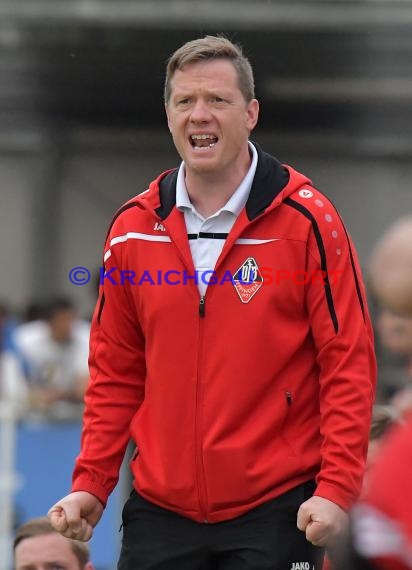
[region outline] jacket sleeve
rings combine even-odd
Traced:
[[[315,494],[330,500],[347,510],[360,494],[365,465],[369,436],[370,422],[376,382],[376,367],[372,328],[368,311],[364,287],[355,250],[343,224],[334,207],[326,199],[318,202],[325,205],[308,213],[311,225],[308,247],[308,271],[311,277],[307,286],[306,298],[311,330],[317,353],[317,363],[319,368],[320,428],[322,438],[321,457],[321,469],[317,478],[317,488]]]
[[[119,276],[122,265],[122,254],[125,250],[125,246],[110,246],[111,238],[122,234],[121,224],[116,224],[106,243],[105,254],[105,265],[106,277],[101,276],[99,296],[91,326],[89,363],[90,379],[85,396],[85,406],[80,454],[77,459],[73,475],[72,491],[84,490],[94,494],[105,505],[109,495],[118,481],[119,471],[130,436],[129,427],[144,398],[144,388],[146,371],[144,354],[145,344],[136,309],[126,286],[121,284]]]

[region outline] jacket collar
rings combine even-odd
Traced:
[[[245,206],[247,216],[250,222],[260,214],[263,213],[283,189],[289,181],[289,172],[279,161],[270,155],[262,151],[254,141],[253,143],[258,153],[258,162],[256,172],[248,199]],[[178,169],[174,169],[162,178],[159,185],[159,192],[160,206],[155,210],[158,216],[162,219],[166,219],[171,212],[176,203],[176,182],[178,173]]]

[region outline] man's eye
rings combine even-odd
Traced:
[[[189,98],[183,98],[185,99],[181,99],[178,101],[178,105],[186,105],[190,102]]]
[[[212,98],[212,101],[217,103],[224,102],[224,99],[218,96],[216,96]]]

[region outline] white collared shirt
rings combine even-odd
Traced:
[[[206,293],[207,283],[211,278],[211,274],[206,272],[213,271],[224,245],[225,239],[217,239],[206,237],[199,237],[199,233],[221,233],[228,234],[232,228],[236,219],[244,207],[249,196],[256,170],[258,157],[257,152],[253,144],[249,142],[249,147],[252,154],[252,160],[251,165],[246,175],[238,187],[224,206],[211,216],[205,218],[198,212],[190,201],[185,182],[185,166],[183,161],[179,168],[176,186],[176,207],[183,212],[188,234],[196,235],[197,239],[190,239],[189,242],[193,261],[198,277],[198,286],[201,297]]]

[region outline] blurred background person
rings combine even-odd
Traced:
[[[405,368],[409,377],[412,379],[412,315],[395,313],[387,309],[382,309],[377,317],[377,328],[382,344],[394,354],[405,358]]]
[[[335,564],[336,570],[360,570],[364,569],[385,570],[412,570],[412,425],[410,388],[397,393],[394,399],[398,410],[405,419],[405,424],[392,429],[376,458],[376,449],[371,451],[371,460],[373,464],[368,472],[367,483],[363,497],[353,510],[351,518],[351,526],[346,543],[340,547]],[[379,325],[384,342],[396,350],[409,354],[412,337],[410,326],[410,318],[412,314],[412,216],[396,221],[380,239],[372,255],[370,267],[371,284],[381,306],[400,315],[399,317],[383,313]]]
[[[376,244],[371,256],[369,267],[370,282],[374,293],[377,297],[381,306],[401,315],[412,315],[412,214],[396,220],[384,233]]]
[[[394,406],[402,417],[410,413],[412,409],[412,314],[408,315],[396,314],[384,308],[378,316],[376,322],[377,329],[382,345],[394,355],[400,358],[402,363],[402,367],[401,382],[398,381],[391,385],[385,387],[389,403]]]
[[[15,329],[13,339],[27,377],[30,405],[33,410],[51,414],[73,411],[71,405],[78,406],[82,403],[84,392],[88,379],[88,363],[89,323],[78,318],[71,300],[63,298],[52,300],[47,308],[46,318],[32,321],[22,324]],[[65,408],[57,405],[62,403],[66,404]]]
[[[403,371],[400,382],[398,381],[392,386],[380,386],[380,393],[386,395],[387,399],[394,405],[403,416],[410,413],[412,409],[412,214],[395,220],[383,233],[374,248],[370,257],[369,268],[369,281],[372,291],[376,298],[381,310],[376,319],[376,328],[382,345],[394,355],[401,359]]]
[[[39,517],[28,521],[17,529],[14,540],[14,550],[15,570],[94,570],[94,567],[90,560],[89,549],[85,543],[65,538],[54,530],[47,517]]]

